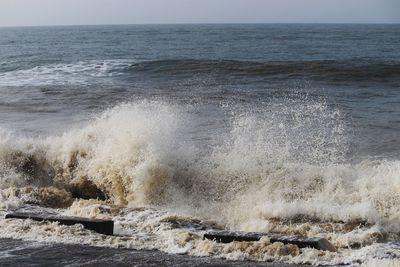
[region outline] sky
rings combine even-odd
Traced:
[[[135,24],[193,23],[400,23],[400,0],[0,0],[0,26],[26,26],[51,25]]]

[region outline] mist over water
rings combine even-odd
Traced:
[[[6,220],[0,220],[0,237],[15,237],[31,240],[143,249],[157,249],[172,253],[186,253],[192,255],[298,263],[337,264],[395,264],[399,262],[400,202],[400,142],[397,136],[400,129],[399,54],[400,40],[393,37],[400,30],[399,26],[309,25],[189,25],[185,26],[140,26],[32,28],[1,29],[0,44],[2,63],[0,67],[1,114],[0,143],[0,214],[15,208],[79,216],[115,219],[119,236],[101,238],[81,228]],[[325,237],[340,249],[338,253],[322,252],[263,241],[253,243],[224,245],[200,239],[204,229],[221,229],[268,232],[281,234]],[[337,48],[332,42],[338,38],[342,41]]]

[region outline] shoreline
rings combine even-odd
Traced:
[[[293,267],[310,266],[308,265],[302,265],[247,261],[235,261],[218,258],[204,257],[197,257],[186,255],[170,254],[156,250],[145,250],[123,249],[78,245],[27,241],[15,239],[4,239],[0,238],[0,266],[41,266],[46,265],[51,266],[55,265],[60,266],[108,266],[112,265],[125,266],[225,266],[286,267]]]

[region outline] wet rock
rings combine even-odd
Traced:
[[[72,196],[72,197],[76,198],[89,199],[95,199],[106,200],[107,198],[106,194],[101,191],[93,182],[85,178],[82,178],[77,181],[73,181],[70,185],[70,189]]]

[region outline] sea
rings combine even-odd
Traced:
[[[39,266],[57,264],[68,266],[106,266],[111,264],[145,266],[298,266],[303,265],[400,266],[400,24],[180,24],[176,25],[147,25],[8,27],[0,28],[0,265]],[[327,238],[337,249],[337,253],[270,241],[219,243],[201,238],[205,232],[217,230],[264,232],[270,234]],[[67,226],[54,223],[3,218],[5,214],[14,210],[114,220],[114,236],[107,236],[85,229],[82,225]]]

